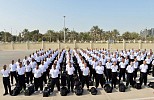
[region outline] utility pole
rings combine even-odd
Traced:
[[[67,16],[63,16],[64,18],[64,44],[66,40],[65,41],[66,37],[66,33],[65,30],[66,32],[65,23],[65,17]]]
[[[6,42],[6,29],[4,29],[5,34],[4,32],[5,37],[3,38],[5,38],[4,42]]]

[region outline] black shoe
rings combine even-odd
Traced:
[[[7,95],[9,93],[4,93],[3,96]]]
[[[88,89],[86,90],[90,92],[90,90]]]
[[[70,90],[68,90],[68,93],[70,93]]]
[[[72,93],[74,93],[74,90],[71,90]]]

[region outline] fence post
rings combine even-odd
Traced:
[[[14,44],[12,40],[11,45],[12,50],[14,50]]]
[[[123,40],[123,50],[127,49],[126,48],[126,44],[124,38]]]
[[[42,39],[42,49],[44,49],[44,41]]]
[[[74,48],[76,48],[76,40],[74,40]],[[73,49],[73,48],[72,47],[72,49]]]
[[[58,50],[60,50],[60,41],[59,40],[57,41],[58,45]]]
[[[109,40],[106,41],[107,45],[106,43],[107,47],[106,48],[108,51],[110,49],[109,46]]]
[[[26,49],[29,50],[29,41],[26,41]]]
[[[90,49],[94,48],[92,46],[92,44],[93,44],[91,40],[90,43]]]
[[[142,42],[143,41],[139,40],[139,49],[142,49]]]

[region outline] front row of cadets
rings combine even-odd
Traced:
[[[46,85],[46,71],[45,67],[41,67],[45,64],[42,61],[41,65],[38,66],[38,64],[32,71],[29,69],[25,68],[22,64],[23,63],[19,63],[19,67],[17,68],[18,80],[19,85],[25,90],[26,88],[25,78],[25,74],[30,77],[29,73],[32,72],[34,76],[34,79],[35,93],[37,93],[39,87],[40,89],[40,93],[42,93],[43,89],[43,81],[44,81]],[[106,64],[107,78],[105,78],[111,80],[112,88],[116,88],[117,79],[119,68],[118,70],[118,65],[114,61],[113,64],[110,64],[110,63],[110,59]],[[57,62],[55,61],[52,66],[49,73],[52,79],[51,88],[51,95],[53,92],[55,84],[56,85],[59,92],[60,90],[60,85],[59,74],[60,72],[58,67],[57,69]],[[10,70],[8,70],[6,65],[4,65],[2,71],[1,69],[1,73],[3,76],[3,83],[5,91],[4,95],[8,95],[8,89],[10,94],[11,91],[10,78]],[[74,81],[73,77],[75,70],[72,63],[69,61],[66,66],[66,71],[68,75],[67,81],[68,87],[69,92],[71,87],[71,92],[74,92]],[[102,66],[102,62],[99,62],[97,66],[95,67],[96,75],[96,86],[94,87],[98,88],[100,82],[102,88],[105,81],[104,68],[104,66]],[[135,63],[133,62],[129,62],[131,63],[127,66],[126,67],[127,79],[126,84],[127,88],[129,84],[132,85],[133,83],[134,77],[135,74],[135,79],[136,79],[136,74],[133,73],[137,71],[136,70],[136,68],[134,66]],[[89,90],[89,78],[90,70],[86,62],[84,62],[84,66],[81,68],[82,74],[82,78],[81,83],[82,81],[82,87],[84,88],[85,83],[87,86],[87,90]],[[140,84],[142,85],[143,81],[145,86],[146,84],[147,86],[147,76],[148,66],[146,63],[146,61],[143,61],[143,64],[139,66],[140,72]],[[108,63],[112,67],[108,68],[109,66]],[[29,62],[27,65],[28,66]]]

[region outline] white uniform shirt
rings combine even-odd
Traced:
[[[68,72],[68,75],[73,75],[75,70],[74,67],[66,67],[66,71]]]
[[[87,76],[89,73],[89,67],[84,68],[86,67],[84,67],[81,69],[83,73],[83,76]]]
[[[114,66],[113,64],[111,67],[111,71],[113,72],[117,72],[118,68],[118,66],[116,65]]]
[[[29,59],[23,59],[23,65],[26,65],[28,60]]]
[[[59,70],[55,69],[51,69],[50,72],[51,77],[54,78],[58,78]]]
[[[27,64],[25,65],[26,71],[27,72],[31,72],[32,68],[30,64],[28,66]]]
[[[37,64],[35,61],[33,63],[32,61],[30,62],[32,69],[36,68]]]
[[[46,72],[46,68],[47,70],[46,66],[41,64],[40,66],[39,64],[39,68],[43,71],[41,72]]]
[[[128,65],[126,69],[128,73],[133,73],[134,71],[134,69],[133,65],[131,66],[132,65]]]
[[[149,58],[145,59],[146,63],[149,64],[151,63],[151,59],[147,59]]]
[[[134,55],[131,54],[130,57],[130,59],[134,59]]]
[[[126,63],[120,62],[119,64],[120,68],[126,68]]]
[[[39,67],[39,69],[34,68],[36,69],[33,69],[34,77],[36,78],[40,78],[41,77],[43,72],[42,71]]]
[[[35,58],[36,62],[41,62],[41,60],[40,56],[38,56]]]
[[[26,71],[25,67],[22,66],[21,68],[19,67],[18,66],[17,71],[18,75],[24,75]]]
[[[106,65],[106,69],[111,69],[112,63],[110,62],[111,63],[107,62]]]
[[[12,72],[16,71],[17,67],[17,65],[15,64],[12,65],[11,63],[9,66],[11,72]]]
[[[154,59],[152,62],[152,65],[154,65]]]
[[[95,69],[97,74],[103,74],[104,70],[104,66],[96,66],[96,68]]]
[[[10,72],[7,68],[6,70],[2,69],[1,72],[1,73],[3,76],[4,77],[9,77]]]
[[[139,64],[138,62],[134,62],[134,68],[137,69]]]
[[[146,73],[148,68],[148,65],[146,65],[142,64],[141,66],[140,64],[140,68],[141,72]]]

